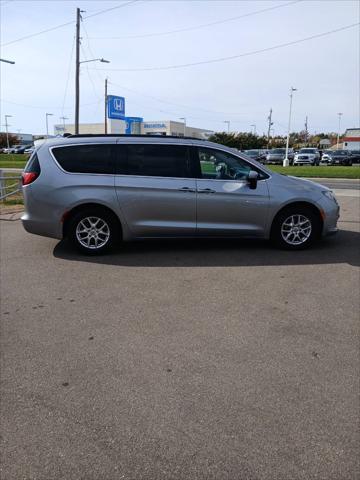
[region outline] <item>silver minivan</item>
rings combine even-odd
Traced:
[[[23,188],[25,207],[22,223],[28,232],[58,239],[67,238],[82,252],[94,254],[106,251],[121,241],[151,238],[218,237],[258,238],[271,239],[277,246],[294,250],[306,248],[322,236],[337,232],[339,207],[333,192],[326,187],[310,181],[275,173],[243,154],[225,146],[197,139],[176,137],[109,135],[75,135],[46,141],[31,156],[23,172]]]

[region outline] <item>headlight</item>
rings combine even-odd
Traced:
[[[328,198],[333,201],[337,204],[338,204],[336,197],[332,191],[330,190],[325,190],[327,191],[322,191],[323,194]]]

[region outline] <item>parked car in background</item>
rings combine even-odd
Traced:
[[[328,166],[335,165],[350,166],[353,164],[352,155],[351,151],[345,150],[335,150],[331,151],[327,151],[327,152],[323,154],[320,164],[323,165],[330,165]]]
[[[15,148],[13,145],[12,147],[6,148],[3,149],[3,153],[9,154],[13,154],[15,150]]]
[[[284,148],[274,148],[276,149],[271,149],[266,156],[265,160],[265,164],[282,164],[286,154],[286,149]],[[288,148],[288,157],[290,165],[292,165],[294,157],[294,152],[292,148]]]
[[[267,151],[262,149],[252,149],[250,150],[244,150],[244,153],[253,159],[254,159],[262,163],[266,160]]]
[[[14,148],[14,152],[12,153],[17,154],[23,154],[25,151],[27,147],[27,145],[16,145]]]
[[[352,163],[355,164],[356,164],[360,163],[360,150],[350,150],[351,154]]]
[[[301,165],[313,165],[311,166],[319,165],[320,161],[320,154],[317,148],[301,148],[297,154],[295,154],[294,160],[293,164],[298,166]]]
[[[26,154],[32,154],[35,150],[35,146],[29,146],[31,147],[27,147],[24,152]]]

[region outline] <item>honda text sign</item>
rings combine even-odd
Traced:
[[[113,119],[119,119],[123,120],[125,116],[125,98],[123,97],[109,95],[111,96],[108,96],[107,108],[108,118]]]

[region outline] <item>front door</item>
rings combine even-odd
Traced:
[[[195,234],[196,228],[196,182],[194,178],[189,178],[189,148],[185,145],[164,144],[159,143],[134,143],[126,145],[118,144],[118,152],[116,164],[115,187],[120,208],[133,235],[137,237],[186,236]]]
[[[251,170],[257,169],[241,158],[223,150],[212,149],[204,147],[197,147],[193,155],[198,173],[197,186],[197,234],[202,235],[209,235],[264,236],[268,209],[269,197],[268,189],[266,180],[267,176],[259,169],[259,179],[256,189],[250,189],[247,177]]]

